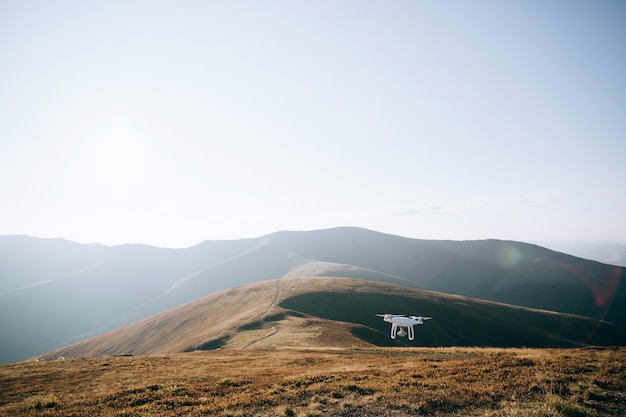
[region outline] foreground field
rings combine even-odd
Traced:
[[[163,356],[123,357],[107,357],[20,363],[0,366],[0,415],[67,416],[399,416],[405,415],[466,416],[609,416],[626,415],[626,348],[605,349],[491,349],[431,348],[395,349],[369,350],[220,350]]]

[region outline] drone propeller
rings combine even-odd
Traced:
[[[392,317],[403,317],[406,315],[400,314],[376,314],[376,316],[383,317],[389,316]]]
[[[418,320],[429,320],[433,318],[431,317],[415,316],[410,316],[411,319]]]

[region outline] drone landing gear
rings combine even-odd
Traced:
[[[392,324],[391,333],[391,338],[394,339],[398,336],[402,337],[407,336],[409,340],[414,340],[414,330],[413,326],[411,326],[401,327],[395,324]]]

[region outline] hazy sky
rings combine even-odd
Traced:
[[[50,1],[0,0],[0,232],[112,244],[138,242],[169,247],[186,247],[204,240],[254,237],[280,230],[306,230],[340,226],[358,226],[409,237],[435,239],[591,240],[626,239],[626,1],[506,1]]]

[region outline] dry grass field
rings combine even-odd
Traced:
[[[20,363],[0,366],[0,416],[58,416],[397,416],[410,415],[449,416],[562,416],[569,417],[626,415],[626,348],[547,349],[427,348],[269,349],[221,350],[154,356],[103,357]]]

